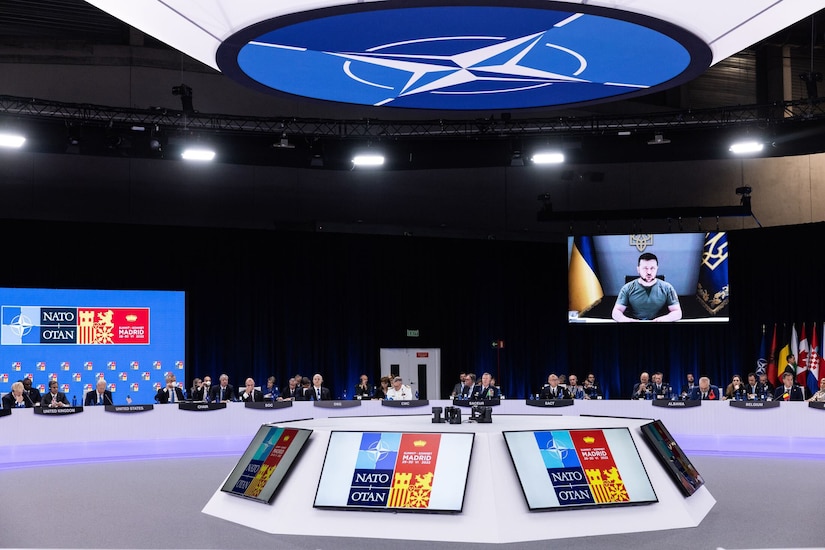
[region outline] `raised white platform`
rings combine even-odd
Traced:
[[[296,525],[323,526],[321,531],[312,534],[342,537],[387,538],[394,540],[429,540],[453,542],[477,542],[502,543],[565,538],[572,532],[596,535],[670,529],[697,526],[717,502],[704,486],[690,498],[684,497],[644,441],[638,427],[648,420],[536,415],[498,416],[494,415],[492,424],[463,423],[459,425],[431,423],[432,416],[327,418],[294,422],[289,425],[313,428],[313,433],[300,459],[270,505],[250,501],[224,493],[218,489],[203,509],[204,513],[272,534],[293,534]],[[458,514],[428,514],[315,509],[313,502],[331,430],[388,430],[414,432],[472,432],[476,434],[473,448],[463,511]],[[529,511],[502,433],[507,430],[601,428],[629,426],[659,501],[652,505],[535,512]]]
[[[103,407],[87,407],[82,414],[63,416],[36,415],[32,409],[19,409],[0,419],[0,469],[78,462],[217,455],[240,455],[261,424],[306,419],[333,417],[430,415],[432,406],[449,406],[452,402],[441,400],[420,408],[395,408],[382,406],[379,401],[368,401],[355,408],[323,408],[314,406],[314,402],[297,402],[291,407],[274,410],[247,409],[240,403],[231,403],[224,410],[201,412],[183,411],[174,405],[160,405],[147,412],[121,414],[106,412]],[[686,453],[714,453],[759,456],[797,456],[825,459],[825,410],[811,409],[806,402],[781,403],[778,408],[761,410],[736,409],[727,402],[704,401],[701,407],[676,409],[653,407],[649,401],[611,400],[577,401],[573,406],[558,408],[540,408],[529,406],[523,400],[507,399],[493,409],[494,425],[508,415],[531,415],[572,418],[587,415],[652,419],[661,419]]]

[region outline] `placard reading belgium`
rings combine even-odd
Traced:
[[[2,310],[2,334],[0,345],[13,345],[70,344],[81,345],[133,345],[150,344],[150,308],[144,308],[7,306],[3,305]]]

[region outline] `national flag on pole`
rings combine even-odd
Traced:
[[[796,340],[796,330],[793,324],[791,326],[791,336],[788,338],[786,327],[784,327],[782,336],[778,345],[781,346],[777,352],[776,360],[777,366],[777,385],[781,383],[783,374],[788,364],[787,360],[787,356],[792,353],[792,344],[790,344]],[[798,343],[793,343],[793,349],[798,348]]]
[[[781,381],[781,377],[785,370],[792,371],[795,377],[796,371],[796,362],[799,355],[799,340],[797,331],[794,322],[791,325],[791,337],[789,343],[790,349],[789,354],[793,356],[794,364],[789,363],[786,358],[787,354],[782,358],[787,360],[786,361],[784,368],[780,373],[780,383]]]
[[[598,270],[593,238],[588,236],[574,238],[570,258],[568,276],[569,300],[569,310],[582,314],[588,311],[601,302],[604,293],[598,278]]]
[[[728,303],[729,299],[728,264],[728,255],[727,234],[723,232],[707,232],[705,236],[705,240],[700,263],[696,294],[697,298],[702,305],[710,314],[714,315],[724,308]]]
[[[767,374],[768,356],[769,358],[766,337],[766,328],[763,323],[762,328],[761,342],[756,365],[755,373],[757,378],[763,374]]]
[[[796,382],[804,387],[807,383],[807,375],[809,355],[810,351],[806,331],[806,325],[803,321],[800,338],[796,355]]]
[[[778,352],[777,345],[777,326],[775,322],[773,329],[773,333],[769,351],[768,363],[766,372],[768,381],[775,387],[777,384],[777,356]]]
[[[812,395],[819,390],[820,368],[821,359],[818,340],[818,335],[816,329],[816,324],[814,323],[812,330],[812,337],[810,347],[810,353],[808,361],[808,369],[806,381],[806,385],[809,391],[807,395]]]

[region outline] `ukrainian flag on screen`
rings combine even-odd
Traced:
[[[604,293],[598,278],[595,250],[592,236],[574,238],[570,258],[568,274],[569,302],[569,311],[576,311],[580,314],[585,313],[600,303]]]
[[[728,304],[729,298],[728,265],[728,249],[727,234],[723,232],[708,232],[705,236],[705,242],[702,253],[700,264],[696,295],[703,307],[711,314],[716,314]]]

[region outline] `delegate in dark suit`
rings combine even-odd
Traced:
[[[714,385],[710,385],[707,389],[703,391],[699,386],[695,387],[693,391],[689,397],[690,400],[720,400],[720,391],[718,387]]]
[[[166,404],[170,402],[171,396],[171,392],[174,392],[174,398],[175,402],[182,402],[185,398],[182,389],[179,387],[170,388],[166,387],[161,387],[157,392],[155,396],[155,401],[161,404]]]
[[[332,400],[331,394],[329,389],[325,387],[320,387],[320,399],[319,396],[319,389],[315,387],[311,387],[305,391],[305,400],[311,401],[315,401],[319,400],[323,401],[328,400]]]
[[[540,395],[540,399],[569,399],[571,398],[570,394],[567,389],[561,386],[556,386],[555,389],[549,385],[547,385],[542,388]]]
[[[84,406],[94,406],[99,404],[106,405],[113,405],[112,395],[110,390],[105,390],[101,395],[96,391],[89,391],[86,395],[84,402]]]
[[[228,383],[226,387],[222,387],[221,385],[213,386],[210,391],[210,399],[213,401],[230,401],[235,398],[235,394],[233,386]],[[224,394],[221,396],[222,392]]]
[[[801,386],[794,384],[788,391],[784,385],[779,387],[775,391],[774,396],[774,400],[784,400],[784,395],[787,390],[789,397],[789,401],[805,401],[805,395],[803,390]]]
[[[492,399],[500,397],[500,390],[495,386],[491,385],[486,388],[480,385],[475,387],[475,389],[480,399]]]
[[[260,402],[264,400],[262,391],[254,389],[252,394],[246,394],[246,398],[243,393],[246,393],[246,389],[240,396],[240,400],[243,402]]]
[[[193,401],[205,401],[207,394],[207,387],[202,385],[200,388],[192,388],[191,393]]]
[[[54,402],[61,403],[68,406],[70,404],[65,394],[61,392],[57,392],[56,396],[53,396],[51,392],[48,392],[42,397],[41,404],[42,407],[48,407]]]
[[[17,407],[15,399],[11,392],[2,397],[2,408],[6,409],[13,408]],[[33,406],[27,394],[24,394],[23,402],[25,408],[29,408]]]

